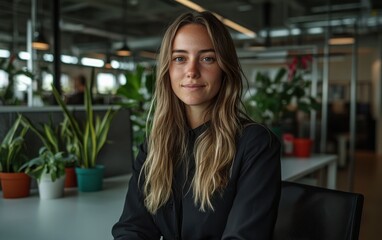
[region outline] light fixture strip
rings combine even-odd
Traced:
[[[233,21],[223,17],[216,13],[213,13],[222,23],[231,28],[248,36],[253,38],[256,37],[256,33],[249,29],[234,22]],[[187,0],[174,0],[187,7],[199,12],[205,11],[207,9],[205,9],[199,5],[191,1]]]

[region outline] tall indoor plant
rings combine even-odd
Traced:
[[[105,144],[112,120],[116,113],[117,112],[110,107],[101,120],[100,116],[94,116],[89,84],[85,90],[85,101],[86,119],[82,126],[70,111],[58,92],[53,86],[53,93],[56,100],[62,109],[64,114],[68,121],[69,128],[78,145],[79,152],[78,161],[79,166],[76,169],[79,191],[97,191],[102,189],[102,183],[104,167],[96,164],[97,157],[100,151]],[[89,182],[85,177],[89,177],[95,180],[94,184]]]
[[[116,94],[121,97],[120,105],[130,110],[130,119],[132,124],[133,132],[133,150],[135,157],[138,152],[138,147],[143,141],[145,137],[146,122],[147,120],[150,103],[152,98],[155,79],[154,76],[155,69],[152,69],[152,71],[147,71],[144,66],[138,64],[134,70],[127,71],[125,74],[126,79],[126,83],[118,88]]]
[[[22,155],[22,151],[24,142],[24,138],[29,128],[25,122],[22,115],[18,115],[18,117],[14,123],[5,135],[1,143],[0,148],[0,176],[4,198],[14,198],[25,197],[29,196],[31,180],[29,176],[24,173],[19,171],[20,166],[24,163],[25,159]]]

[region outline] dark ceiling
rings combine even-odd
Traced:
[[[164,30],[171,20],[181,13],[190,10],[179,3],[173,0],[60,0],[62,53],[77,55],[111,52],[120,47],[126,36],[130,48],[134,51],[157,51]],[[315,27],[327,27],[329,20],[338,20],[336,24],[331,27],[331,31],[354,30],[354,24],[351,19],[356,19],[359,34],[375,34],[382,29],[382,0],[376,0],[282,0],[237,0],[233,1],[225,0],[197,0],[193,1],[206,9],[217,13],[256,32],[260,42],[265,42],[266,36],[259,33],[268,29],[286,29],[299,28],[302,32],[297,36],[289,36],[281,38],[272,38],[268,44],[276,45],[281,44],[293,44],[321,39],[324,34],[313,37],[307,37],[306,30]],[[0,0],[0,48],[21,50],[25,49],[27,21],[32,18],[32,6],[35,2],[37,28],[43,23],[45,33],[52,41],[52,10],[53,0]],[[247,46],[256,40],[249,38],[244,38],[234,30],[231,30],[238,47]]]

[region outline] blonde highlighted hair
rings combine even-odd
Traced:
[[[153,113],[148,140],[148,155],[141,172],[144,176],[144,203],[149,212],[153,214],[168,201],[171,196],[174,172],[178,160],[186,158],[187,133],[188,129],[184,103],[179,100],[172,91],[169,74],[169,68],[171,57],[173,39],[181,27],[188,24],[200,24],[206,27],[216,53],[217,61],[223,72],[223,77],[220,90],[212,103],[207,110],[206,114],[209,118],[210,124],[206,131],[201,134],[196,140],[193,151],[195,158],[195,171],[191,185],[195,204],[202,211],[213,208],[211,200],[213,195],[219,192],[227,185],[229,178],[229,170],[232,165],[236,150],[236,144],[235,140],[242,128],[240,119],[247,116],[240,111],[241,96],[243,87],[242,82],[242,71],[239,63],[234,45],[229,33],[223,24],[210,12],[203,12],[199,13],[186,13],[177,18],[168,28],[165,34],[161,45],[156,76],[156,86],[152,104]]]

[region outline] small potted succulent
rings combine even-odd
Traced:
[[[67,159],[63,157],[63,152],[54,153],[49,149],[44,146],[40,148],[38,156],[24,164],[21,168],[25,173],[35,178],[38,182],[39,194],[41,199],[51,199],[58,198],[62,197],[64,193],[65,177],[65,166]]]
[[[30,192],[30,188],[31,180],[29,176],[22,172],[20,172],[20,166],[24,163],[26,159],[22,153],[24,141],[24,137],[28,131],[29,127],[25,122],[23,116],[20,114],[14,123],[5,135],[0,145],[0,176],[3,194],[3,198],[16,198],[25,197],[29,196]]]

